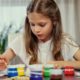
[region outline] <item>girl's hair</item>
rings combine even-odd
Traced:
[[[30,13],[35,12],[40,13],[45,16],[47,17],[52,21],[53,25],[52,38],[52,42],[53,46],[52,53],[55,60],[63,60],[63,58],[61,54],[61,47],[62,33],[62,28],[61,17],[59,9],[57,5],[54,0],[32,0],[30,4],[27,9],[27,15]],[[38,41],[37,37],[33,34],[30,28],[30,26],[29,22],[28,17],[26,17],[25,24],[25,41],[26,45],[25,45],[27,53],[32,56],[30,60],[30,64],[33,64],[38,62]]]

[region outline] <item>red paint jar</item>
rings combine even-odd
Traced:
[[[74,76],[74,67],[70,66],[65,66],[64,71],[64,75],[69,76]]]

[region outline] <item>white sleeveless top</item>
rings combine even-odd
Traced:
[[[27,65],[28,65],[31,57],[32,56],[28,55],[25,49],[23,37],[23,34],[20,34],[20,36],[16,36],[18,37],[14,40],[13,39],[13,43],[12,41],[8,48],[11,48],[17,56],[19,56],[22,61]],[[71,60],[75,60],[74,59],[73,57],[76,52],[79,48],[79,46],[72,40],[70,36],[66,35],[68,36],[64,36],[64,39],[62,41],[62,48],[61,46],[62,52],[61,50],[62,54],[62,55],[65,61]],[[42,63],[43,64],[44,64],[55,59],[52,58],[52,52],[51,54],[52,50],[52,47],[49,46],[51,46],[50,42],[51,44],[51,39],[45,42],[46,43],[41,42],[39,43],[38,58],[38,62]]]

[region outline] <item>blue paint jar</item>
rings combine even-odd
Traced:
[[[30,76],[30,80],[43,80],[43,78],[42,73],[40,73],[32,72]]]
[[[30,73],[30,80],[43,80],[43,75],[42,71],[43,69],[43,65],[41,64],[32,64],[34,65],[29,65]]]
[[[18,72],[16,71],[8,71],[8,77],[13,77],[18,76]]]
[[[7,71],[8,78],[9,77],[13,77],[18,76],[17,67],[17,65],[9,65]]]

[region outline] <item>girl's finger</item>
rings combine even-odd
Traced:
[[[7,66],[7,62],[3,59],[0,59],[0,65],[4,65]]]

